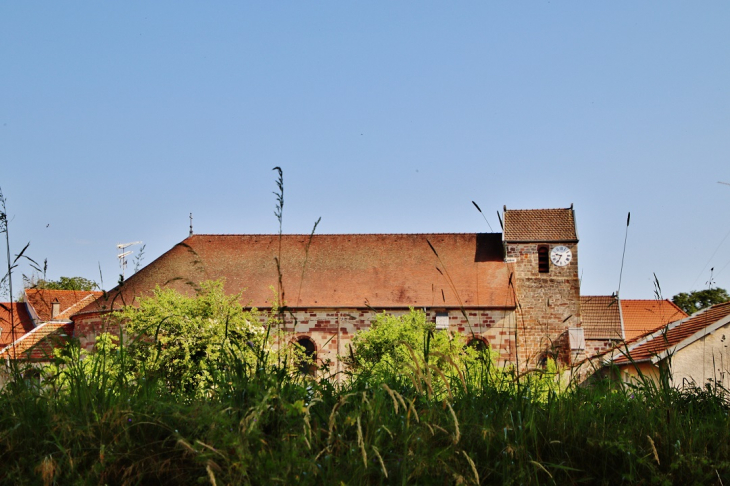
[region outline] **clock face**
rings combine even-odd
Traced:
[[[557,246],[552,249],[550,254],[552,263],[555,265],[560,267],[568,265],[572,259],[572,252],[568,247],[560,245],[562,246]]]

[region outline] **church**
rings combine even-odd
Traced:
[[[568,208],[519,210],[503,208],[503,233],[252,235],[218,235],[192,234],[108,293],[74,315],[74,336],[86,347],[92,347],[96,336],[105,330],[105,315],[146,296],[158,285],[192,296],[201,281],[222,280],[227,294],[242,293],[241,306],[268,310],[277,304],[285,309],[282,328],[320,363],[328,360],[341,369],[338,357],[349,353],[350,338],[359,330],[366,329],[377,312],[402,313],[421,309],[439,332],[463,333],[473,345],[488,345],[498,353],[500,365],[513,364],[522,370],[543,366],[549,357],[567,365],[585,357],[586,349],[601,349],[622,336],[595,335],[593,344],[582,327],[578,265],[578,236],[573,206]]]

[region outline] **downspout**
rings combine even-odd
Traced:
[[[341,312],[337,312],[337,358],[336,356],[337,363],[337,374],[338,380],[340,379],[341,365],[341,325],[340,320]]]

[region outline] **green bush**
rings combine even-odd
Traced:
[[[169,391],[196,395],[205,394],[214,382],[214,371],[226,365],[225,354],[233,354],[240,361],[252,368],[260,358],[258,351],[264,347],[265,329],[260,323],[260,316],[256,310],[244,311],[239,301],[240,295],[229,296],[224,293],[222,282],[203,282],[197,296],[191,297],[185,296],[173,290],[156,288],[152,296],[140,300],[138,307],[128,306],[116,316],[129,341],[128,347],[129,365],[133,372],[163,377]]]

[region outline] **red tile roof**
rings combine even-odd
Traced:
[[[671,300],[638,300],[622,299],[621,302],[625,335],[625,340],[630,340],[634,338],[656,330],[670,323],[687,317],[687,314],[678,307]]]
[[[621,324],[621,318],[618,300],[613,296],[581,296],[580,300],[581,304],[581,312],[582,326],[584,330],[585,339],[605,339],[622,340],[623,336]]]
[[[307,256],[308,235],[284,235],[281,240],[281,270],[286,304],[291,307],[324,308],[363,307],[367,305],[377,308],[440,307],[471,307],[514,308],[513,294],[509,286],[509,268],[504,262],[500,233],[490,234],[375,234],[313,235]],[[148,293],[157,285],[170,287],[190,295],[200,281],[224,279],[225,291],[230,294],[245,290],[241,302],[264,308],[271,307],[278,281],[277,264],[279,241],[278,235],[195,235],[186,239],[128,279],[123,286],[110,292],[109,297],[85,308],[82,312],[93,312],[132,303],[135,297]],[[429,246],[429,242],[438,253],[440,260]]]
[[[34,328],[34,324],[27,307],[25,303],[0,303],[0,348],[4,347],[11,343],[14,337],[16,340]],[[11,320],[11,308],[12,310],[12,323]]]
[[[709,328],[716,324],[722,324],[730,321],[730,302],[718,304],[702,310],[684,319],[670,324],[664,328],[637,339],[632,343],[613,353],[613,363],[619,365],[628,363],[632,360],[636,362],[649,361],[656,357],[661,358],[665,352],[674,350],[686,340],[694,337],[698,338],[709,332]],[[631,360],[625,354],[628,350]]]
[[[4,347],[0,352],[0,359],[21,359],[33,361],[50,361],[54,358],[53,349],[66,343],[73,332],[73,324],[60,322],[46,322],[48,323],[42,324],[15,341],[14,345],[10,344]]]
[[[93,291],[67,290],[32,289],[25,289],[26,300],[33,308],[41,322],[52,320],[52,303],[58,301],[60,313],[53,320],[70,320],[70,316],[74,313],[90,303],[93,298],[90,296],[100,297],[102,292]],[[85,301],[85,304],[78,306],[81,301]]]
[[[563,209],[504,210],[504,240],[508,242],[578,242],[573,208]]]

